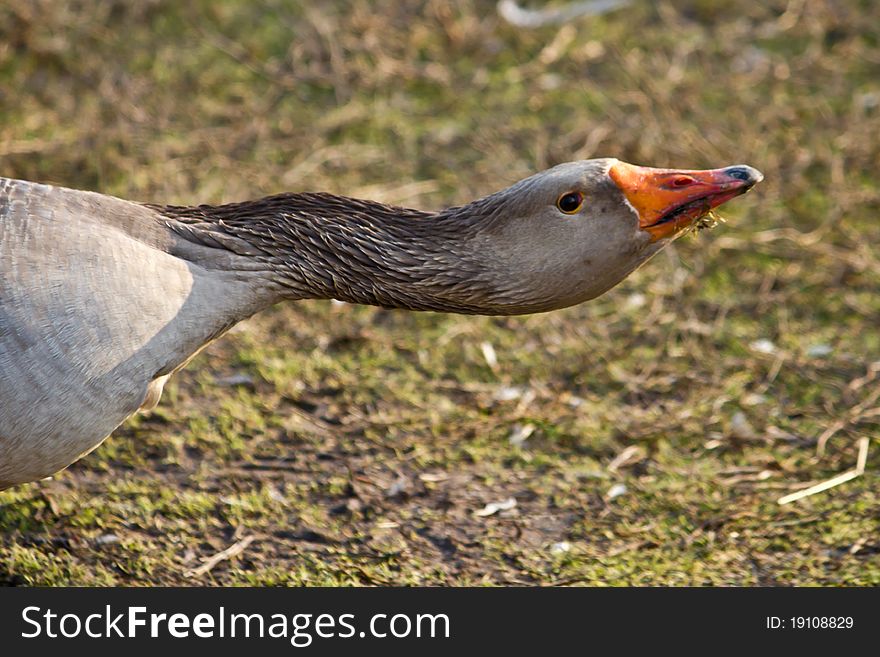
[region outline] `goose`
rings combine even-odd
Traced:
[[[139,203],[97,193],[0,177],[0,489],[46,478],[93,450],[132,414],[156,407],[166,381],[206,346],[238,322],[282,300],[327,299],[401,309],[469,314],[510,315],[543,312],[579,304],[609,290],[678,236],[702,222],[711,209],[751,189],[764,176],[745,164],[710,170],[657,169],[606,158],[562,163],[469,204],[429,212],[323,193],[290,193],[225,205],[174,206]]]

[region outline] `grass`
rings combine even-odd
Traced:
[[[135,199],[179,203],[232,201],[287,190],[322,190],[429,208],[465,202],[560,161],[610,155],[641,164],[699,168],[746,162],[765,172],[765,183],[725,209],[726,225],[675,244],[605,297],[565,311],[519,318],[472,318],[315,303],[279,306],[237,327],[172,381],[157,411],[131,419],[96,451],[51,480],[0,492],[0,583],[36,585],[442,585],[545,584],[638,585],[880,585],[879,450],[875,440],[862,478],[784,508],[776,498],[854,466],[858,436],[876,437],[880,416],[880,181],[880,6],[876,3],[753,3],[740,0],[644,3],[598,18],[526,32],[500,23],[491,1],[298,3],[221,1],[64,4],[13,0],[0,7],[0,161],[3,175],[86,188]],[[188,577],[205,559],[253,537],[244,550],[203,574]],[[512,497],[517,506],[483,518],[473,512]],[[816,442],[831,426],[838,428],[820,459]],[[527,426],[533,431],[520,445],[508,439]],[[487,363],[482,343],[493,345],[498,364]]]

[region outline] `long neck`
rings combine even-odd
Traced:
[[[219,206],[179,207],[152,207],[166,217],[168,227],[190,244],[199,245],[185,256],[224,268],[232,266],[264,279],[279,298],[293,299],[320,298],[397,308],[477,314],[509,314],[523,311],[505,288],[504,278],[487,266],[485,230],[491,230],[494,209],[492,196],[477,203],[435,214],[325,194],[284,194],[256,201]]]

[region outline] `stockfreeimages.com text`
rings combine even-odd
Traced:
[[[47,637],[52,638],[156,638],[160,637],[183,638],[270,638],[287,639],[294,647],[307,647],[317,638],[445,638],[450,638],[450,618],[445,614],[374,614],[359,628],[355,614],[299,613],[295,614],[231,613],[221,606],[213,613],[200,613],[193,615],[182,613],[150,613],[145,606],[128,606],[122,611],[115,611],[107,604],[103,611],[88,614],[74,613],[60,613],[34,606],[25,607],[21,612],[25,627],[21,634],[23,638]]]

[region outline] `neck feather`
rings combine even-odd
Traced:
[[[321,193],[282,194],[255,201],[218,206],[150,206],[164,216],[167,226],[186,242],[201,247],[187,252],[183,257],[221,263],[217,267],[229,267],[228,253],[235,254],[236,268],[265,279],[281,299],[319,298],[396,308],[477,314],[510,314],[526,311],[504,290],[503,277],[493,270],[485,238],[500,213],[502,199],[489,197],[465,206],[432,213]],[[218,250],[225,257],[216,259]]]

